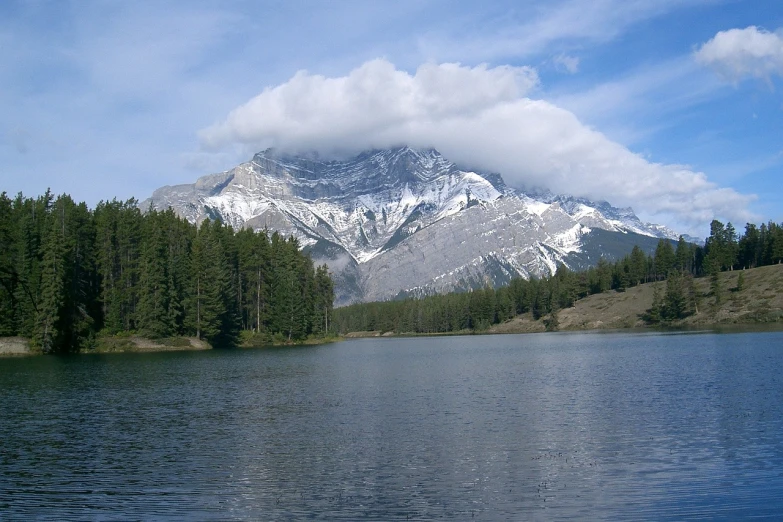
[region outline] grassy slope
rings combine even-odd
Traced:
[[[737,279],[741,271],[725,272],[720,275],[723,292],[721,306],[716,306],[714,297],[710,292],[710,282],[708,278],[697,279],[695,285],[700,296],[699,313],[672,324],[672,326],[689,327],[783,322],[783,265],[774,265],[744,271],[745,282],[742,291],[736,291]],[[615,329],[646,326],[641,317],[652,306],[654,287],[659,286],[661,295],[665,293],[665,281],[637,286],[624,292],[609,292],[590,296],[577,302],[574,307],[561,310],[558,315],[559,330]],[[545,330],[543,320],[535,321],[527,314],[490,328],[489,333],[536,332]]]

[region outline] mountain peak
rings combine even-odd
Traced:
[[[195,184],[159,189],[140,207],[164,209],[169,206],[189,220],[219,219],[235,227],[276,230],[285,235],[294,234],[317,262],[329,262],[337,280],[339,303],[388,298],[409,290],[420,293],[484,286],[490,280],[497,285],[513,276],[538,276],[553,272],[561,262],[573,267],[594,258],[595,253],[582,253],[593,228],[621,235],[633,233],[662,238],[672,232],[641,223],[631,210],[550,193],[538,196],[506,188],[500,175],[463,170],[433,149],[403,146],[367,151],[343,160],[325,159],[314,153],[294,154],[272,149],[259,152],[248,162],[226,172],[200,178]]]

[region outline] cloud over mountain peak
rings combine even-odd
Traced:
[[[461,164],[484,170],[501,172],[511,186],[545,187],[557,192],[631,205],[641,214],[687,228],[701,227],[716,215],[743,222],[752,218],[746,207],[753,198],[710,182],[706,175],[683,166],[653,163],[580,122],[574,114],[547,101],[531,98],[539,82],[536,70],[528,67],[446,64],[425,63],[411,75],[383,58],[368,61],[345,76],[330,78],[301,71],[286,82],[267,89],[229,113],[225,119],[199,132],[204,149],[217,150],[230,145],[244,145],[258,150],[271,146],[294,151],[314,150],[325,155],[348,155],[364,150],[406,144],[418,147],[434,147]]]

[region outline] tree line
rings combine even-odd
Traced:
[[[613,263],[601,258],[596,265],[584,271],[575,272],[561,264],[552,276],[531,279],[515,278],[506,286],[494,289],[487,287],[465,292],[393,301],[356,304],[335,310],[334,319],[336,330],[341,333],[360,331],[384,331],[400,333],[443,333],[467,330],[482,330],[522,314],[531,313],[535,320],[544,318],[548,329],[557,328],[557,311],[574,305],[575,300],[611,290],[621,291],[640,284],[666,280],[665,293],[657,292],[647,320],[652,323],[681,319],[697,311],[700,299],[694,287],[694,277],[710,276],[712,290],[719,301],[720,283],[717,275],[720,271],[761,266],[783,262],[783,226],[772,222],[759,226],[748,224],[743,235],[738,235],[733,226],[714,220],[711,224],[710,235],[702,246],[686,242],[681,236],[676,243],[661,239],[653,253],[647,254],[636,245],[628,255]]]
[[[333,285],[326,265],[315,268],[309,256],[302,254],[295,238],[244,229],[236,231],[218,221],[207,220],[196,226],[177,216],[172,210],[140,212],[137,200],[101,202],[93,210],[63,194],[55,199],[49,192],[38,198],[0,196],[0,336],[23,336],[46,353],[74,352],[94,345],[97,336],[136,333],[149,337],[196,336],[220,347],[238,343],[241,335],[254,336],[258,342],[295,340],[326,334],[331,328]]]

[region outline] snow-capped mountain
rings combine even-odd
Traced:
[[[292,156],[269,150],[256,154],[252,160],[226,172],[205,176],[193,184],[159,188],[140,208],[172,209],[194,223],[207,218],[221,219],[235,227],[276,230],[285,235],[294,234],[318,263],[327,262],[335,275],[338,305],[361,300],[380,300],[408,294],[417,295],[501,283],[515,276],[536,276],[554,272],[559,262],[575,268],[594,263],[601,253],[595,238],[630,248],[635,242],[651,248],[651,238],[677,239],[674,233],[664,227],[641,222],[630,208],[619,209],[607,204],[547,193],[526,193],[506,187],[500,175],[473,172],[461,169],[434,150],[403,148],[366,152],[346,161],[324,161],[314,157]]]

